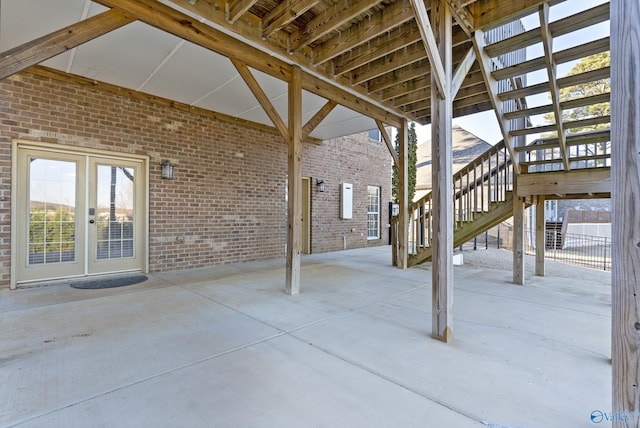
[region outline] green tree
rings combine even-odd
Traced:
[[[610,92],[610,79],[606,78],[599,80],[561,89],[560,92],[560,100],[561,102]],[[570,109],[563,111],[563,121],[572,121],[590,118],[610,115],[610,103],[606,102]],[[610,52],[608,51],[586,57],[579,61],[568,74],[568,76],[583,73],[589,71],[603,68],[610,65]],[[598,124],[593,126],[577,128],[572,128],[566,131],[571,134],[609,128],[609,124]],[[553,113],[549,113],[544,116],[545,121],[549,123],[555,123],[555,118]]]
[[[415,123],[411,123],[408,132],[408,154],[408,201],[411,202],[415,194],[417,162],[417,137],[415,129]],[[394,202],[398,203],[398,169],[394,164],[393,168],[392,189],[392,195]],[[396,152],[398,152],[398,138],[399,134],[396,134],[395,145]]]

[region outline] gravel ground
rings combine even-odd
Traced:
[[[611,302],[611,272],[597,270],[546,260],[545,265],[545,277],[535,276],[535,257],[526,255],[525,260],[525,286],[534,286],[548,288],[580,295],[593,297],[600,301]],[[464,264],[458,269],[494,270],[512,272],[513,262],[513,256],[511,251],[494,249],[472,251],[463,251]],[[419,267],[431,270],[431,263],[425,263]],[[510,275],[505,275],[506,282],[510,281]]]

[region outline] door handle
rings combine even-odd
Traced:
[[[94,224],[95,222],[95,220],[94,219],[90,219],[89,222],[90,224]]]

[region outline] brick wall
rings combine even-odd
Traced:
[[[369,140],[365,133],[326,141],[320,146],[309,144],[304,147],[303,156],[305,160],[303,167],[303,175],[312,177],[312,252],[321,252],[343,249],[345,244],[348,249],[376,245],[388,245],[388,203],[391,199],[391,158],[384,143]],[[381,238],[376,240],[367,240],[367,186],[381,187]],[[353,187],[353,219],[340,219],[340,187],[343,182],[351,183]],[[315,182],[317,178],[325,181],[326,191],[322,193],[317,192]]]
[[[151,272],[193,268],[233,262],[283,257],[286,238],[286,214],[285,189],[287,169],[287,146],[280,136],[273,131],[168,108],[160,104],[116,95],[75,84],[23,73],[0,82],[0,271],[0,286],[8,286],[10,266],[11,140],[16,138],[150,156],[149,203],[149,256]],[[305,143],[303,149],[303,175],[314,177],[312,188],[312,251],[317,252],[341,249],[346,235],[348,248],[387,243],[386,227],[382,228],[382,239],[373,241],[366,240],[366,185],[382,186],[383,226],[387,224],[386,202],[390,197],[390,158],[384,145],[359,136],[332,140],[320,145]],[[339,184],[342,180],[354,183],[354,220],[339,220]],[[160,180],[161,159],[170,159],[175,165],[175,180]],[[327,192],[316,193],[315,177],[325,179]]]

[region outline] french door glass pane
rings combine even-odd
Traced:
[[[97,202],[96,219],[97,231],[96,254],[97,259],[112,259],[133,257],[134,253],[133,239],[134,235],[134,169],[107,165],[97,165],[97,193],[96,198]]]
[[[76,166],[74,162],[34,158],[30,158],[29,173],[29,208],[28,231],[28,265],[72,262],[76,260],[76,244],[75,240],[76,226]]]

